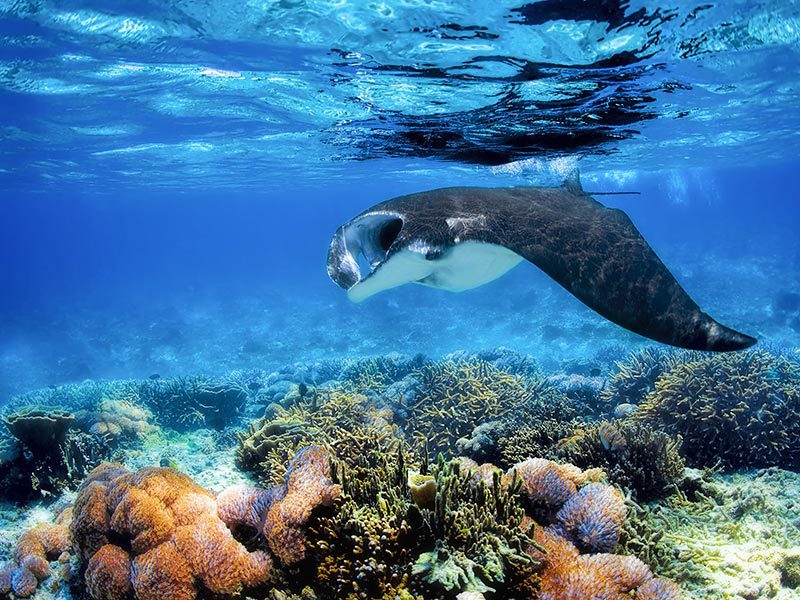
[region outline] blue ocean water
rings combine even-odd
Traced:
[[[800,3],[793,1],[669,2],[545,0],[527,3],[421,1],[387,2],[56,2],[28,0],[0,4],[0,403],[25,390],[86,379],[224,372],[236,368],[268,368],[318,357],[422,352],[429,354],[503,346],[534,355],[547,369],[585,369],[647,343],[590,311],[528,263],[484,287],[457,295],[410,285],[353,305],[325,274],[325,253],[335,227],[378,201],[405,193],[452,185],[557,185],[577,166],[587,191],[635,191],[641,194],[597,197],[627,212],[667,265],[704,309],[724,323],[791,352],[800,349],[800,211],[796,194],[800,127]]]

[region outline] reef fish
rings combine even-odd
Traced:
[[[720,324],[702,311],[681,286],[623,211],[606,207],[583,190],[576,176],[557,187],[525,187],[503,188],[451,187],[402,196],[375,205],[339,227],[330,242],[326,266],[331,280],[346,290],[349,298],[357,303],[379,292],[411,282],[458,292],[479,286],[498,278],[524,259],[536,265],[590,308],[620,326],[651,339],[677,347],[713,351],[734,351],[754,345],[756,339]]]

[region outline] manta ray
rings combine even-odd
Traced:
[[[605,207],[584,191],[575,175],[559,187],[523,187],[501,188],[451,187],[402,196],[375,205],[339,227],[331,240],[327,260],[328,275],[357,303],[379,292],[411,282],[456,292],[474,288],[496,279],[524,260],[534,264],[590,308],[612,322],[647,338],[682,348],[712,351],[730,351],[748,348],[757,340],[723,325],[701,311],[622,210]]]

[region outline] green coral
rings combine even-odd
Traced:
[[[478,574],[485,569],[470,559],[461,552],[453,552],[438,544],[435,549],[429,552],[422,553],[412,567],[412,575],[423,576],[426,582],[436,587],[442,588],[447,591],[482,592],[494,592],[495,590],[485,585]]]
[[[427,598],[442,597],[444,593],[495,589],[509,594],[532,574],[533,564],[524,549],[533,542],[522,527],[524,512],[514,498],[514,486],[509,490],[496,485],[489,488],[482,482],[476,484],[468,473],[462,473],[458,461],[448,463],[441,459],[430,471],[436,482],[436,498],[434,509],[419,509],[409,494],[404,454],[400,452],[393,458],[388,456],[376,467],[338,465],[333,476],[341,484],[344,494],[334,514],[321,517],[310,529],[317,560],[315,579],[322,597],[353,598],[394,598],[400,591]]]
[[[749,350],[744,352],[708,356],[686,363],[677,364],[662,374],[634,417],[683,438],[683,452],[691,464],[698,466],[720,466],[726,468],[757,467],[777,465],[792,468],[800,467],[800,368],[796,362],[764,350]]]
[[[256,474],[262,482],[272,485],[282,482],[284,466],[297,450],[310,444],[327,446],[336,458],[351,466],[361,463],[376,465],[385,453],[392,453],[402,441],[393,423],[393,415],[390,410],[377,408],[368,397],[351,387],[337,386],[329,388],[317,388],[287,409],[279,408],[275,417],[262,419],[250,425],[247,432],[239,435],[235,461],[242,468]]]
[[[630,354],[624,361],[616,362],[616,370],[600,393],[601,399],[613,407],[620,404],[639,404],[655,387],[655,383],[662,374],[679,364],[702,357],[701,353],[694,351],[677,350],[658,347],[647,347]]]
[[[459,440],[469,438],[476,425],[497,421],[508,424],[508,434],[500,433],[497,439],[507,436],[524,425],[546,421],[550,415],[557,413],[559,418],[564,419],[565,415],[560,409],[568,402],[565,396],[541,377],[533,378],[511,374],[481,360],[447,361],[427,365],[413,374],[419,382],[415,393],[410,400],[400,399],[401,410],[406,416],[403,427],[413,446],[421,450],[426,447],[433,454],[442,453],[446,456],[454,456]]]
[[[781,574],[781,582],[785,587],[796,588],[800,587],[800,552],[791,552],[784,555],[781,559],[778,567]]]
[[[642,502],[661,496],[673,490],[683,474],[685,465],[679,452],[681,440],[663,432],[655,431],[649,424],[621,421],[601,421],[581,429],[561,442],[556,453],[559,458],[582,468],[601,467],[610,481],[631,491]]]

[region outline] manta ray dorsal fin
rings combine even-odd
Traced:
[[[577,166],[572,168],[566,177],[562,185],[566,190],[574,194],[585,194],[580,179],[579,171]]]

